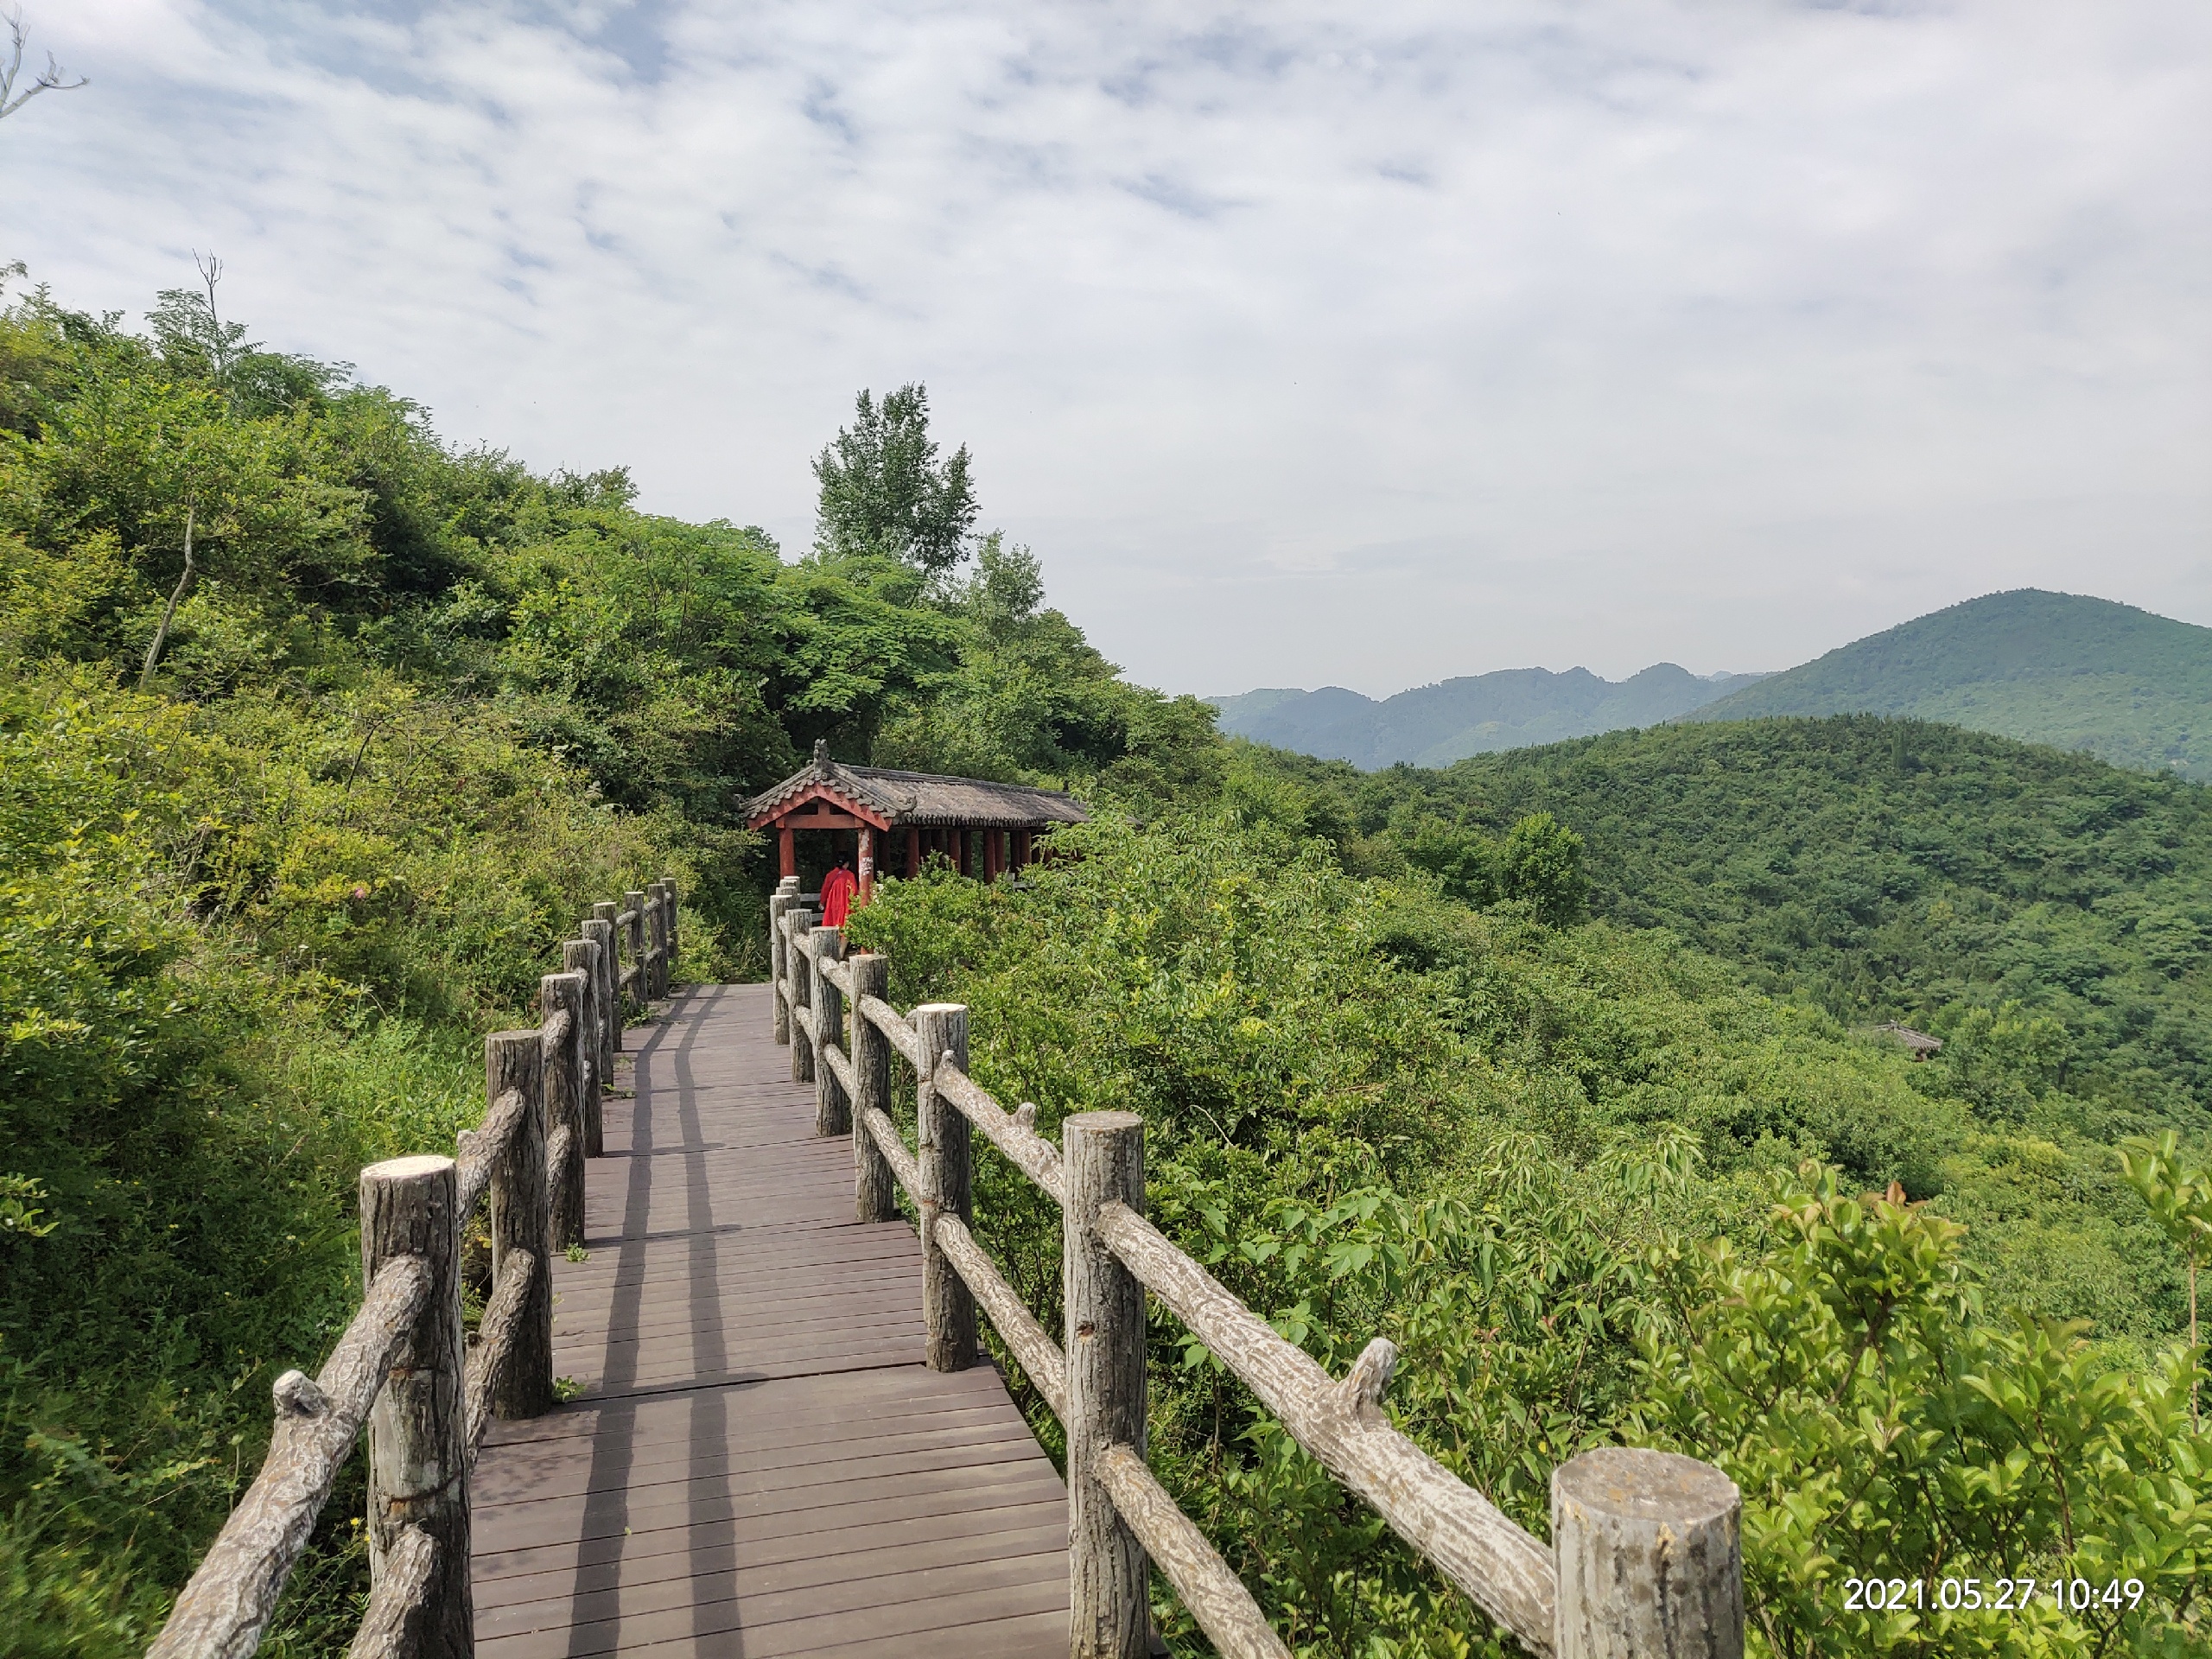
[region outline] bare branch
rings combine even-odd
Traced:
[[[0,18],[6,20],[11,48],[4,68],[0,68],[0,119],[15,113],[34,97],[44,92],[74,90],[89,84],[89,78],[81,75],[72,80],[49,51],[46,69],[35,75],[31,85],[19,94],[15,92],[28,44],[28,35],[19,6],[0,9]]]

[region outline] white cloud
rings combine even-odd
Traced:
[[[2186,0],[1821,6],[1738,0],[1363,6],[419,3],[372,9],[162,0],[33,0],[34,34],[95,79],[0,126],[8,207],[0,254],[24,257],[72,303],[140,309],[212,245],[230,265],[225,297],[272,342],[341,358],[431,405],[448,435],[505,444],[539,465],[632,463],[653,508],[760,523],[804,546],[812,516],[809,461],[862,386],[927,380],[944,435],[974,446],[988,519],[1038,546],[1056,598],[1140,677],[1183,690],[1338,681],[1373,691],[1501,665],[1773,667],[1968,594],[2030,583],[2092,591],[2212,622],[2212,14]]]

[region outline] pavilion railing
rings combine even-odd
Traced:
[[[902,1014],[887,1002],[888,958],[845,951],[842,930],[821,926],[789,877],[769,903],[773,1037],[791,1046],[791,1077],[815,1084],[817,1134],[852,1136],[858,1220],[893,1221],[899,1189],[916,1206],[925,1259],[923,1307],[929,1366],[955,1371],[976,1363],[979,1307],[1066,1430],[1072,1659],[1139,1659],[1148,1650],[1148,1566],[1157,1566],[1201,1629],[1226,1659],[1288,1659],[1287,1650],[1247,1589],[1146,1465],[1146,1295],[1158,1298],[1276,1416],[1295,1440],[1532,1654],[1573,1659],[1741,1659],[1744,1619],[1738,1490],[1719,1470],[1675,1454],[1617,1446],[1586,1452],[1553,1471],[1550,1544],[1523,1529],[1394,1427],[1383,1402],[1397,1351],[1377,1336],[1340,1380],[1274,1331],[1145,1218],[1143,1119],[1130,1111],[1088,1112],[1065,1118],[1058,1147],[1035,1129],[1033,1104],[1009,1112],[968,1075],[968,1009],[928,1003]],[[1058,1343],[1034,1318],[974,1233],[971,1133],[976,1130],[1062,1208],[1065,1328]],[[910,1149],[889,1111],[892,1052],[914,1071],[917,1145]]]
[[[148,1659],[243,1659],[253,1653],[362,1427],[368,1429],[368,1533],[372,1591],[349,1659],[464,1659],[474,1651],[468,1484],[489,1421],[539,1415],[553,1407],[551,1253],[583,1244],[584,1160],[602,1153],[602,1107],[628,1016],[667,995],[678,947],[677,887],[666,879],[626,895],[624,908],[602,901],[562,949],[563,969],[541,980],[542,1025],[486,1039],[486,1114],[477,1129],[461,1133],[456,1157],[411,1155],[365,1167],[359,1185],[364,1300],[315,1379],[291,1370],[275,1381],[276,1427],[260,1471],[180,1595]],[[491,1287],[473,1344],[464,1336],[462,1239],[480,1202],[489,1202]]]

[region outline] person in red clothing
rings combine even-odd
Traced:
[[[858,881],[848,860],[841,857],[836,867],[823,877],[821,891],[823,925],[826,927],[841,928],[845,925],[858,888]]]

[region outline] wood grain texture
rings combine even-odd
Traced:
[[[1096,1459],[1109,1446],[1127,1445],[1141,1459],[1146,1447],[1145,1287],[1106,1244],[1098,1224],[1103,1212],[1139,1215],[1144,1203],[1143,1121],[1134,1112],[1101,1111],[1073,1115],[1063,1122],[1064,1179],[1068,1195],[1063,1225],[1067,1437],[1071,1594],[1070,1651],[1073,1659],[1143,1659],[1149,1642],[1148,1574],[1143,1547],[1097,1478]]]
[[[1065,1487],[988,1365],[944,1374],[925,1367],[920,1243],[906,1223],[855,1220],[855,1148],[816,1134],[814,1090],[788,1081],[786,1055],[771,1037],[769,986],[679,988],[660,1022],[634,1033],[635,1098],[608,1099],[606,1155],[587,1166],[587,1262],[555,1259],[556,1371],[582,1386],[581,1396],[539,1417],[491,1423],[473,1476],[478,1652],[486,1659],[566,1659],[648,1651],[658,1659],[813,1655],[864,1659],[1065,1659],[1067,1623]]]
[[[465,1218],[472,1215],[488,1186],[493,1170],[531,1108],[529,1098],[520,1089],[510,1089],[489,1103],[483,1122],[476,1129],[461,1131],[458,1138],[457,1179],[457,1203],[460,1214]]]
[[[374,1585],[364,1618],[347,1651],[347,1659],[409,1659],[423,1650],[426,1627],[435,1616],[429,1599],[437,1585],[437,1548],[428,1531],[411,1525],[403,1529],[385,1558],[385,1572]]]
[[[151,1659],[242,1659],[254,1650],[290,1572],[311,1534],[340,1470],[349,1458],[396,1351],[427,1300],[433,1280],[429,1265],[420,1256],[403,1256],[387,1262],[370,1281],[370,1290],[315,1381],[291,1370],[277,1379],[276,1430],[260,1471],[198,1567],[149,1653]]]
[[[1744,1643],[1739,1492],[1721,1471],[1684,1456],[1649,1450],[1605,1446],[1584,1452],[1553,1471],[1552,1484],[1553,1549],[1558,1564],[1557,1651],[1560,1659],[1742,1659]]]
[[[550,1273],[551,1229],[542,1040],[537,1030],[497,1033],[485,1039],[487,1098],[498,1099],[511,1090],[519,1093],[524,1103],[512,1131],[492,1166],[489,1185],[493,1274],[496,1284],[510,1251],[526,1252],[532,1260],[533,1269],[512,1353],[494,1376],[493,1395],[493,1412],[501,1417],[529,1417],[550,1408],[553,1402],[551,1355],[552,1296]]]
[[[964,1224],[972,1221],[972,1154],[969,1122],[945,1097],[935,1079],[941,1061],[964,1071],[968,1057],[968,1009],[954,1004],[926,1004],[914,1009],[910,1016],[926,1065],[918,1071],[916,1113],[920,1180],[919,1211],[925,1276],[924,1319],[929,1333],[927,1362],[932,1369],[947,1371],[966,1369],[976,1363],[978,1330],[975,1299],[935,1236],[938,1216],[953,1215]]]
[[[648,895],[642,891],[633,890],[624,893],[624,912],[617,922],[625,927],[624,950],[633,967],[632,995],[635,1010],[643,1013],[652,999],[650,968],[645,957],[650,946],[647,937],[648,924],[645,911]]]
[[[873,1135],[859,1127],[870,1111],[887,1114],[890,1104],[890,1041],[867,1012],[869,1001],[880,1002],[887,988],[889,965],[887,957],[865,953],[850,958],[847,966],[855,1014],[852,1022],[855,1179],[855,1217],[862,1224],[889,1222],[897,1217],[894,1176]]]
[[[545,975],[541,981],[541,1004],[545,1016],[541,1029],[542,1081],[548,1128],[548,1182],[551,1244],[556,1250],[582,1243],[584,1202],[584,1098],[586,1088],[586,1001],[588,980],[582,971]]]
[[[410,1530],[425,1534],[434,1547],[421,1615],[402,1621],[408,1641],[404,1659],[467,1659],[473,1649],[464,1348],[460,1295],[460,1218],[455,1164],[445,1158],[414,1157],[373,1164],[360,1173],[359,1202],[364,1278],[372,1281],[385,1263],[399,1257],[420,1259],[430,1281],[421,1306],[391,1351],[384,1385],[371,1408],[367,1426],[368,1510],[366,1528],[372,1592],[409,1563],[395,1557]]]
[[[782,918],[797,902],[795,893],[779,888],[769,899],[770,983],[777,993],[770,998],[770,1029],[772,1040],[780,1046],[789,1041],[787,966],[788,942],[782,925]],[[796,888],[796,878],[785,878],[791,888]]]
[[[817,1135],[840,1137],[852,1131],[849,1087],[823,1057],[844,1034],[844,997],[825,969],[842,957],[844,944],[842,928],[817,927],[807,937],[806,946],[810,976],[812,1019],[809,1036],[816,1052]]]
[[[1333,1382],[1315,1361],[1282,1337],[1127,1205],[1108,1202],[1096,1213],[1096,1235],[1261,1400],[1304,1448],[1535,1653],[1553,1653],[1555,1586],[1551,1552],[1394,1427],[1380,1402],[1395,1354],[1389,1342],[1376,1338],[1342,1385]]]
[[[935,1235],[942,1249],[1056,1415],[1065,1417],[1066,1410],[1065,1364],[1061,1351],[959,1217],[942,1213],[935,1218]]]
[[[1112,1499],[1116,1510],[1136,1535],[1154,1565],[1159,1567],[1223,1659],[1291,1659],[1290,1653],[1242,1581],[1234,1574],[1199,1529],[1185,1516],[1137,1453],[1125,1445],[1105,1447],[1093,1461],[1094,1472]]]
[[[919,1206],[924,1181],[918,1162],[905,1144],[897,1127],[886,1113],[872,1109],[866,1120],[866,1128],[898,1180]]]
[[[812,1083],[814,1077],[812,1044],[800,1016],[803,1012],[810,1016],[813,1002],[810,958],[805,942],[816,925],[816,913],[802,907],[788,911],[784,918],[784,929],[788,943],[786,964],[790,1005],[792,1014],[789,1047],[789,1078],[793,1083]]]
[[[563,943],[563,969],[584,976],[582,1016],[585,1033],[582,1050],[584,1071],[579,1101],[584,1154],[587,1158],[604,1155],[603,1114],[604,1093],[611,1066],[605,1046],[606,1023],[601,1002],[603,993],[599,944],[587,932],[584,937]]]
[[[818,1058],[826,1066],[836,1084],[849,1103],[856,1090],[856,1078],[853,1065],[842,1049],[831,1043],[818,1046]],[[849,1133],[849,1127],[836,1131],[840,1135]],[[817,1133],[820,1120],[817,1116]],[[849,1117],[849,1108],[845,1115]]]
[[[910,1065],[918,1069],[921,1060],[919,1043],[911,1022],[880,997],[871,996],[862,999],[861,1011]]]
[[[538,1258],[527,1250],[510,1249],[496,1276],[492,1296],[484,1306],[475,1343],[467,1353],[464,1372],[467,1456],[473,1464],[494,1413],[493,1403],[498,1380],[517,1350],[539,1267]]]
[[[1057,1201],[1064,1201],[1060,1174],[1061,1158],[1058,1151],[1021,1116],[1007,1112],[994,1097],[966,1075],[963,1068],[939,1061],[933,1081],[939,1091],[1039,1187]]]

